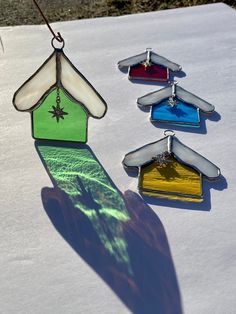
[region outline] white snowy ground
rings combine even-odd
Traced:
[[[136,98],[161,87],[150,84],[136,84],[129,81],[126,74],[119,71],[116,65],[117,61],[142,52],[147,47],[152,47],[154,51],[182,65],[187,77],[177,78],[182,86],[215,105],[217,113],[202,120],[201,130],[177,129],[176,134],[180,140],[209,159],[221,168],[223,178],[217,183],[204,182],[205,202],[199,205],[146,199],[151,209],[143,205],[142,210],[149,215],[141,228],[137,227],[141,220],[131,223],[136,233],[129,230],[130,259],[135,265],[140,254],[137,273],[132,276],[138,297],[132,297],[132,284],[126,284],[125,274],[120,287],[116,283],[116,267],[120,268],[118,276],[122,277],[122,269],[110,260],[111,274],[108,268],[98,266],[101,257],[101,264],[108,261],[96,251],[88,264],[90,251],[83,254],[73,249],[56,229],[46,213],[41,197],[41,188],[53,186],[36,151],[30,132],[30,114],[17,112],[11,102],[13,93],[43,62],[51,54],[50,35],[45,26],[0,27],[5,53],[0,52],[0,132],[1,136],[0,243],[0,312],[4,314],[37,313],[86,313],[121,314],[133,312],[142,314],[167,313],[206,314],[234,314],[236,310],[235,219],[236,215],[235,194],[235,173],[236,81],[236,11],[223,4],[210,5],[127,16],[57,23],[51,25],[56,31],[60,31],[66,41],[65,52],[70,59],[96,88],[108,103],[108,112],[103,120],[89,120],[89,146],[116,186],[123,192],[128,189],[136,192],[137,178],[128,176],[121,164],[124,154],[138,147],[162,137],[164,128],[153,126],[149,120],[149,114],[137,108]],[[75,236],[79,242],[80,229]],[[167,252],[169,243],[171,255]],[[177,299],[171,305],[171,298]],[[165,249],[168,261],[165,262]]]

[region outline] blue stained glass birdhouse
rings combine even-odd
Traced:
[[[212,113],[215,109],[213,105],[193,94],[184,89],[177,85],[177,83],[172,83],[171,85],[166,87],[162,89],[148,94],[142,97],[138,98],[137,102],[139,107],[151,107],[151,115],[150,120],[156,122],[161,123],[165,123],[184,126],[195,127],[200,127],[200,112],[207,113]]]

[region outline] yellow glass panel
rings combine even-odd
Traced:
[[[199,173],[195,170],[188,166],[184,165],[177,161],[174,157],[170,157],[169,160],[170,162],[166,164],[161,166],[154,162],[146,166],[142,167],[140,174],[140,178],[139,185],[142,191],[146,194],[153,195],[170,199],[180,199],[188,201],[199,201],[202,195],[201,182],[201,178]]]
[[[189,197],[181,195],[162,194],[157,192],[148,192],[144,191],[141,193],[148,196],[152,196],[162,198],[173,200],[179,200],[189,202],[194,202],[199,203],[203,201],[203,199],[201,198],[197,198]]]

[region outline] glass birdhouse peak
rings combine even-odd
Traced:
[[[16,109],[20,111],[27,111],[32,112],[41,104],[50,92],[56,88],[62,89],[68,97],[84,107],[90,116],[100,119],[104,116],[107,110],[107,106],[104,100],[82,74],[77,70],[64,53],[62,48],[55,48],[54,51],[38,70],[15,92],[13,99],[13,103]]]
[[[155,53],[152,49],[153,48],[146,48],[146,51],[140,54],[124,59],[118,62],[118,66],[120,69],[134,66],[140,64],[150,63],[154,65],[159,65],[164,67],[174,72],[180,71],[183,68],[178,64],[173,62],[162,56]]]
[[[169,104],[171,105],[171,100],[173,100],[178,99],[183,101],[206,113],[210,113],[214,111],[216,109],[213,105],[199,97],[188,91],[178,85],[178,82],[174,82],[169,85],[168,86],[156,91],[147,94],[137,99],[137,103],[139,107],[153,106],[158,104],[167,99],[170,99]],[[175,104],[173,103],[172,103],[173,106]]]
[[[216,179],[220,174],[220,169],[215,165],[204,157],[182,143],[177,138],[172,130],[166,130],[164,133],[164,138],[146,145],[135,150],[125,155],[123,162],[124,167],[138,168],[148,164],[158,157],[163,156],[168,154],[174,156],[178,160],[185,164],[194,168],[201,174],[210,179]]]

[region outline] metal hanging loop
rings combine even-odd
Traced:
[[[175,134],[176,133],[172,130],[168,129],[164,131],[164,136],[174,136]]]
[[[4,54],[4,47],[3,42],[1,36],[0,37],[0,44],[3,52]]]
[[[62,41],[59,42],[57,39],[58,38],[53,37],[51,41],[51,44],[54,49],[63,49],[65,45],[64,39],[62,37]],[[55,40],[56,41],[57,40],[59,44],[57,46],[56,44]]]

